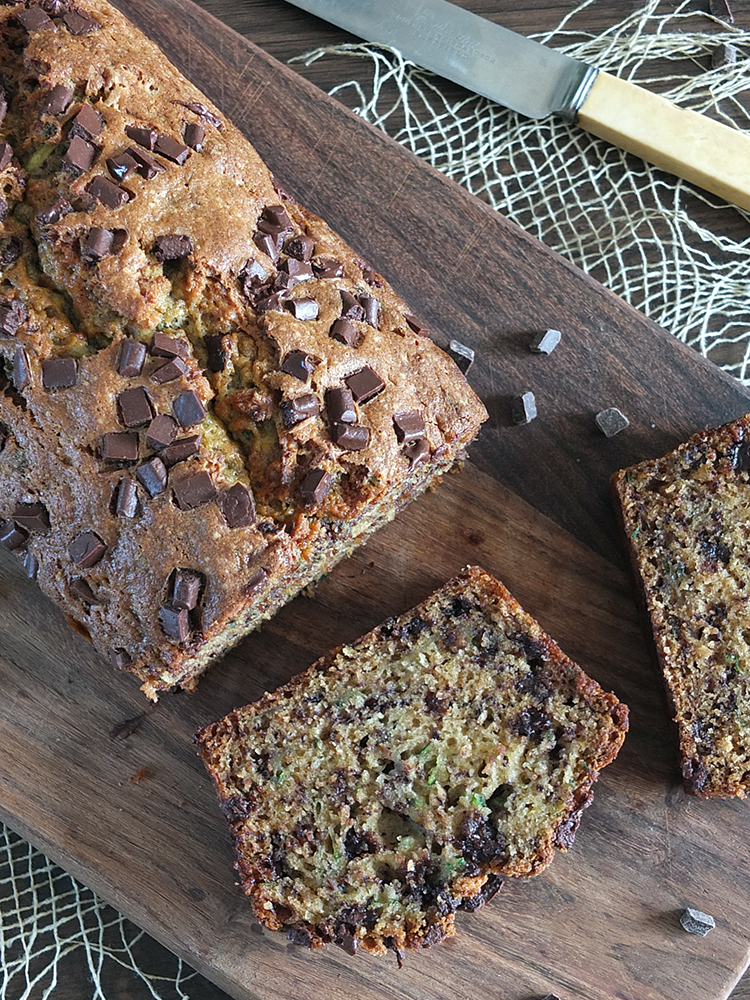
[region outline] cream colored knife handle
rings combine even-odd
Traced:
[[[578,114],[578,124],[587,131],[744,209],[750,210],[750,135],[716,122],[699,113],[679,108],[671,102],[636,85],[601,71],[597,76]]]

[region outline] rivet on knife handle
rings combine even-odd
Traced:
[[[578,114],[578,124],[587,131],[742,208],[750,210],[750,136],[696,112],[680,108],[664,98],[634,84],[601,71],[597,76]]]

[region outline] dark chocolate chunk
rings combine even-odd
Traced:
[[[10,163],[13,157],[13,149],[10,143],[6,141],[0,142],[0,171],[4,170]]]
[[[364,280],[372,287],[380,288],[383,287],[383,282],[381,278],[378,274],[368,263],[361,259],[358,259],[358,263],[361,269]]]
[[[103,117],[90,104],[83,104],[77,114],[72,121],[69,133],[70,137],[77,136],[84,138],[93,139],[99,136],[103,127]]]
[[[95,605],[102,603],[96,597],[87,581],[82,577],[72,579],[69,586],[70,593],[74,596],[78,598],[86,604]]]
[[[211,111],[203,104],[198,102],[187,102],[178,100],[173,102],[191,111],[220,131],[223,129],[223,123],[221,119]]]
[[[730,43],[725,42],[715,48],[712,53],[711,66],[712,69],[727,67],[734,67],[737,62],[738,51],[736,46]]]
[[[23,248],[23,244],[21,240],[18,236],[14,236],[7,239],[0,239],[0,268],[7,269],[18,260],[21,255]]]
[[[141,150],[130,147],[124,152],[134,159],[137,165],[137,171],[144,179],[149,180],[153,179],[157,174],[165,172],[166,168],[158,161]]]
[[[425,325],[421,323],[419,319],[410,314],[405,314],[404,318],[411,330],[420,336],[426,337],[430,337],[430,331]]]
[[[208,472],[201,471],[174,484],[173,490],[176,504],[182,510],[188,510],[209,502],[216,497],[217,492]]]
[[[99,446],[99,454],[102,460],[117,462],[132,462],[138,460],[139,446],[138,434],[133,432],[108,432],[102,436]]]
[[[136,476],[138,480],[152,498],[163,492],[166,486],[167,480],[167,470],[163,462],[157,455],[150,459],[139,466],[136,472]]]
[[[462,373],[466,375],[474,361],[475,357],[474,350],[456,340],[452,339],[449,344],[448,352]]]
[[[134,480],[128,477],[121,479],[116,489],[116,496],[114,508],[116,514],[122,516],[130,518],[134,517],[137,511],[137,488]]]
[[[127,136],[140,146],[151,151],[153,151],[157,138],[157,131],[151,128],[133,125],[125,127],[125,132]]]
[[[297,260],[294,258],[288,258],[279,265],[279,272],[274,283],[274,287],[278,290],[289,290],[304,281],[312,279],[314,275],[312,268],[309,262]]]
[[[353,348],[358,347],[362,341],[363,335],[355,325],[347,319],[341,318],[337,318],[333,323],[329,332],[330,337],[347,346]]]
[[[328,256],[319,256],[311,261],[314,272],[320,278],[335,278],[344,276],[344,269],[342,263],[336,259]]]
[[[65,199],[60,199],[52,205],[36,214],[36,222],[41,226],[48,226],[53,225],[60,221],[64,216],[73,212],[73,206]]]
[[[217,503],[229,528],[236,528],[248,526],[254,523],[256,519],[256,512],[252,494],[246,486],[240,483],[236,483],[231,487],[220,492],[217,497]]]
[[[327,389],[325,397],[326,409],[329,420],[333,423],[355,423],[357,418],[353,395],[350,389],[346,387]]]
[[[308,353],[300,350],[295,350],[288,353],[280,367],[280,371],[296,378],[303,382],[307,382],[314,370],[315,366],[311,357]]]
[[[110,649],[109,654],[110,662],[114,669],[121,672],[127,668],[132,663],[132,659],[126,650],[120,647]]]
[[[95,532],[89,530],[79,534],[69,543],[68,552],[70,557],[76,565],[82,568],[90,568],[99,562],[107,550],[107,546]]]
[[[179,610],[192,610],[197,606],[204,580],[203,574],[194,570],[177,568],[171,576],[170,595],[170,602],[173,607]]]
[[[153,450],[160,451],[173,443],[177,433],[177,422],[169,415],[162,414],[153,418],[148,427],[146,435],[146,442],[148,447]]]
[[[165,134],[158,134],[152,150],[179,165],[183,165],[191,153],[189,147],[170,136]]]
[[[19,22],[28,32],[40,30],[56,30],[56,26],[52,20],[45,12],[40,5],[33,5],[27,9],[23,9],[17,12],[16,17]]]
[[[319,307],[317,301],[312,298],[307,297],[289,300],[286,304],[286,307],[296,319],[305,321],[316,319],[319,314]]]
[[[29,532],[47,533],[50,528],[49,514],[46,507],[40,502],[16,504],[12,514],[12,518],[18,526]]]
[[[164,634],[173,641],[178,642],[185,642],[189,638],[190,632],[190,628],[189,615],[187,609],[179,609],[165,605],[159,608],[159,621]]]
[[[317,468],[311,470],[304,476],[300,482],[300,493],[306,506],[320,505],[328,493],[333,480],[331,475],[327,471]]]
[[[112,176],[119,182],[125,180],[133,174],[138,169],[138,163],[128,152],[123,152],[117,155],[107,158],[106,162],[107,168]]]
[[[368,428],[356,423],[347,423],[337,422],[331,424],[331,438],[334,443],[346,450],[355,451],[362,450],[369,446],[370,438],[370,432]]]
[[[127,191],[116,184],[104,175],[97,175],[86,187],[87,192],[107,208],[114,209],[120,207],[129,200],[129,195]]]
[[[707,935],[715,926],[715,921],[712,916],[692,907],[688,907],[683,912],[680,918],[680,923],[684,930],[692,934],[703,936]]]
[[[15,524],[13,520],[3,518],[0,522],[0,543],[6,548],[12,551],[18,548],[27,540],[28,536],[27,532],[22,528]]]
[[[206,415],[206,410],[199,396],[193,390],[189,390],[176,397],[173,403],[173,412],[180,424],[184,427],[192,426],[203,421]]]
[[[73,387],[77,382],[78,376],[78,364],[75,358],[68,357],[49,359],[42,362],[42,376],[44,388],[48,390]]]
[[[385,389],[385,383],[370,366],[366,366],[357,372],[345,378],[344,381],[351,391],[355,402],[362,403],[369,401]]]
[[[150,352],[154,357],[173,358],[179,357],[183,359],[189,356],[190,351],[190,347],[187,341],[184,337],[174,337],[160,331],[156,331],[153,335],[149,347]]]
[[[155,409],[149,393],[142,387],[134,387],[117,394],[116,401],[120,421],[124,426],[131,428],[143,426],[151,421],[154,415]]]
[[[289,239],[284,246],[284,252],[290,257],[300,261],[306,262],[310,261],[314,253],[315,245],[313,239],[306,235],[300,234]]]
[[[512,398],[510,405],[512,422],[518,425],[527,424],[537,417],[537,408],[534,393],[530,391],[526,391],[520,395]]]
[[[393,415],[393,422],[396,435],[399,442],[405,444],[424,437],[425,431],[425,426],[423,418],[418,411],[413,410],[399,412]]]
[[[292,221],[283,205],[271,205],[264,208],[258,221],[257,227],[259,231],[276,235],[292,232],[294,228]]]
[[[347,319],[357,321],[361,321],[365,319],[365,312],[364,308],[351,292],[347,290],[341,290],[340,293],[342,306],[341,307],[341,317]]]
[[[41,108],[41,115],[58,116],[65,112],[71,102],[73,95],[72,89],[63,85],[55,85],[47,94]]]
[[[82,173],[88,171],[93,165],[97,152],[96,147],[86,140],[78,136],[74,136],[71,141],[62,161],[64,166],[76,173]]]
[[[63,14],[63,21],[70,32],[75,35],[82,35],[90,33],[101,28],[101,24],[92,16],[77,8],[75,8]]]
[[[207,355],[207,366],[210,371],[215,372],[219,372],[225,369],[228,357],[228,353],[224,345],[223,335],[208,335],[204,339]]]
[[[125,377],[132,378],[139,376],[142,370],[146,354],[146,348],[145,344],[134,340],[126,339],[121,342],[118,357],[117,366],[117,370],[119,374]]]
[[[152,381],[158,384],[163,384],[177,379],[188,374],[188,369],[181,357],[175,357],[170,360],[168,360],[150,373],[150,377]]]
[[[548,329],[535,337],[528,346],[533,353],[543,353],[549,355],[559,344],[562,336],[560,331],[553,329]]]
[[[28,549],[24,551],[21,562],[24,571],[28,579],[33,580],[37,578],[39,567],[39,562],[36,556]]]
[[[258,314],[262,315],[269,311],[282,311],[284,307],[284,303],[280,294],[276,293],[270,293],[258,298],[255,302],[255,307]]]
[[[161,454],[162,459],[168,468],[198,453],[200,449],[199,445],[200,439],[198,435],[194,435],[184,438],[178,439],[163,450]]]
[[[380,322],[380,313],[381,309],[379,301],[375,298],[371,296],[362,294],[357,298],[364,311],[364,321],[374,328],[379,328]]]
[[[280,249],[280,241],[277,235],[258,231],[253,236],[253,241],[258,248],[267,256],[274,261],[278,260]]]
[[[245,587],[245,591],[249,595],[256,593],[262,589],[268,578],[268,572],[262,568],[258,568],[249,578]]]
[[[13,384],[16,390],[20,392],[29,384],[31,377],[30,361],[26,350],[22,347],[18,347],[13,357],[12,378]]]
[[[595,421],[600,430],[608,437],[612,437],[625,429],[629,426],[629,420],[617,407],[612,407],[599,412],[596,416]]]
[[[92,227],[88,232],[81,249],[81,257],[85,264],[92,266],[99,262],[102,258],[112,253],[114,244],[114,232],[101,227]]]
[[[205,127],[199,123],[186,123],[184,131],[184,141],[187,146],[196,151],[201,151],[205,137]]]
[[[0,334],[7,336],[15,336],[19,328],[28,318],[28,312],[25,305],[18,299],[10,300],[12,301],[0,303]]]
[[[319,402],[316,396],[312,394],[307,394],[291,399],[282,401],[280,408],[280,412],[283,424],[287,428],[291,428],[309,417],[317,415],[320,410]]]
[[[709,0],[709,13],[713,16],[726,22],[732,24],[734,23],[734,17],[728,0]]]
[[[187,257],[193,254],[194,248],[192,240],[189,236],[181,234],[165,234],[157,237],[152,251],[155,257],[159,261],[175,260]]]
[[[429,444],[425,438],[419,438],[404,445],[402,449],[403,453],[409,461],[412,467],[422,463],[429,457],[430,451]]]

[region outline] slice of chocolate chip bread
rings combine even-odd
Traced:
[[[281,190],[244,136],[132,25],[105,0],[0,5],[0,514],[3,542],[105,656],[140,679],[149,697],[176,685],[189,686],[215,657],[328,569],[452,466],[487,415],[454,363],[433,344],[392,288],[334,233]]]
[[[615,758],[627,730],[627,708],[571,662],[499,582],[477,567],[469,567],[419,606],[326,657],[276,691],[197,732],[196,740],[230,825],[238,857],[237,870],[259,920],[270,929],[288,928],[291,938],[317,947],[329,941],[375,953],[433,944],[454,931],[454,911],[475,908],[496,889],[502,876],[534,876],[549,864],[556,848],[569,848],[600,769]]]
[[[718,428],[703,431],[667,455],[620,471],[613,476],[613,487],[638,584],[643,597],[678,730],[684,785],[689,792],[702,796],[745,796],[750,788],[750,539],[747,528],[750,505],[750,414]]]

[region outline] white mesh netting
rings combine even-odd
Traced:
[[[394,50],[368,45],[348,45],[317,50],[299,58],[309,64],[321,58],[357,58],[357,81],[335,88],[338,98],[599,280],[624,299],[745,382],[750,384],[749,216],[559,121],[529,122],[484,99],[466,95],[454,100],[440,80],[404,61]],[[0,824],[0,947],[2,955],[0,1000],[53,1000],[71,957],[84,962],[91,980],[90,992],[79,1000],[107,1000],[111,981],[118,996],[172,1000],[220,995],[176,958],[158,957],[139,929]],[[655,89],[679,103],[747,129],[750,121],[743,99],[750,80],[750,33],[710,17],[694,2],[674,3],[651,0],[625,20],[596,35],[585,30],[587,9],[605,7],[605,0],[587,0],[575,8],[554,31],[538,38],[601,68]],[[712,68],[712,54],[725,41],[737,47],[736,65]]]

